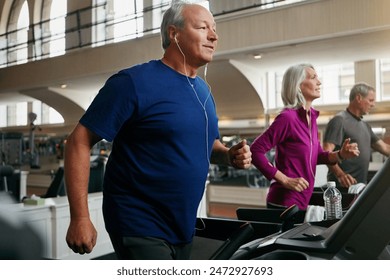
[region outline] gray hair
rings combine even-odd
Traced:
[[[351,102],[355,99],[357,95],[361,95],[364,98],[368,96],[369,91],[371,91],[375,92],[375,88],[371,86],[366,83],[362,82],[358,83],[356,83],[352,88],[350,92],[349,101]]]
[[[306,69],[309,68],[315,69],[311,64],[303,63],[305,64],[299,64],[289,67],[284,74],[282,82],[281,95],[283,103],[286,107],[293,108],[297,108],[301,106],[305,105],[306,102],[300,88],[300,84],[305,80],[306,76]]]
[[[164,50],[170,45],[171,41],[169,37],[168,30],[169,26],[173,25],[177,27],[178,28],[184,28],[185,22],[185,20],[182,14],[183,8],[186,6],[191,5],[188,1],[184,1],[180,0],[178,1],[172,1],[172,5],[171,6],[164,14],[160,29],[161,38],[162,42],[162,46]]]

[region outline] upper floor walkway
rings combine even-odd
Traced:
[[[390,19],[386,11],[390,10],[390,2],[385,0],[322,0],[286,1],[285,5],[277,5],[277,1],[270,6],[248,6],[249,3],[262,1],[234,1],[215,0],[210,2],[210,9],[215,15],[220,40],[213,62],[208,65],[207,80],[211,86],[217,105],[221,129],[227,133],[233,132],[258,133],[281,107],[278,85],[283,71],[293,63],[310,62],[323,73],[323,95],[317,106],[323,115],[320,126],[325,124],[332,114],[345,108],[347,102],[341,85],[351,85],[356,81],[363,80],[378,87],[378,107],[369,118],[379,126],[388,126],[387,116],[383,113],[389,111],[388,93],[380,85],[381,75],[378,69],[379,61],[390,57],[388,46],[390,39]],[[56,133],[66,133],[70,131],[108,77],[120,69],[152,59],[159,59],[163,55],[156,21],[150,21],[152,12],[144,4],[143,28],[131,38],[118,42],[107,38],[110,24],[103,20],[104,28],[100,29],[99,10],[106,1],[67,1],[69,17],[66,17],[65,51],[62,55],[46,57],[41,46],[41,57],[27,55],[27,62],[0,68],[0,104],[5,100],[40,100],[57,110],[65,120],[62,125],[42,126],[49,131]],[[28,54],[32,54],[37,42],[29,40],[27,44]],[[157,6],[160,17],[167,6],[164,0]],[[8,1],[0,0],[2,21]],[[348,65],[349,69],[345,74],[339,65]],[[237,2],[244,3],[247,7],[237,7]],[[33,6],[41,1],[28,1]],[[21,127],[8,127],[20,131]],[[203,68],[198,74],[204,76]],[[103,33],[107,36],[99,41]],[[333,74],[332,82],[327,82]],[[28,13],[34,15],[34,9]],[[29,39],[33,31],[29,30]],[[259,54],[262,59],[255,59]]]

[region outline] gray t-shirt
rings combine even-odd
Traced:
[[[369,164],[371,157],[371,148],[373,144],[379,140],[379,138],[372,130],[371,126],[360,118],[353,115],[347,110],[337,114],[331,119],[326,128],[324,138],[324,142],[329,142],[335,144],[335,150],[339,150],[341,147],[345,139],[350,138],[352,142],[357,142],[360,153],[360,156],[343,161],[340,165],[344,172],[350,174],[356,179],[358,183],[367,183],[367,177]],[[338,181],[332,172],[328,172],[328,179],[338,183]]]

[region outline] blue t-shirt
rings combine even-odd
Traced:
[[[213,97],[206,83],[200,77],[190,78],[175,71],[158,60],[155,60],[123,70],[109,78],[79,122],[103,138],[114,143],[105,171],[103,210],[106,228],[109,233],[124,236],[145,236],[161,238],[173,244],[187,243],[191,241],[194,233],[197,209],[203,194],[209,166],[209,160],[214,140],[219,138],[218,123]]]

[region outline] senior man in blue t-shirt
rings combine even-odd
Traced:
[[[162,44],[164,51],[163,59],[150,61],[121,71],[109,78],[67,139],[65,154],[65,175],[71,218],[66,239],[68,245],[74,252],[82,254],[91,252],[96,242],[97,233],[89,217],[87,198],[90,148],[102,139],[113,142],[112,150],[107,163],[103,191],[103,211],[105,224],[116,253],[119,259],[189,259],[192,239],[195,229],[197,209],[203,194],[210,163],[228,164],[237,168],[249,168],[251,164],[251,153],[245,140],[229,149],[220,143],[215,103],[208,84],[197,76],[197,69],[211,61],[216,47],[218,38],[213,17],[207,9],[199,5],[177,2],[165,13],[161,27]]]

